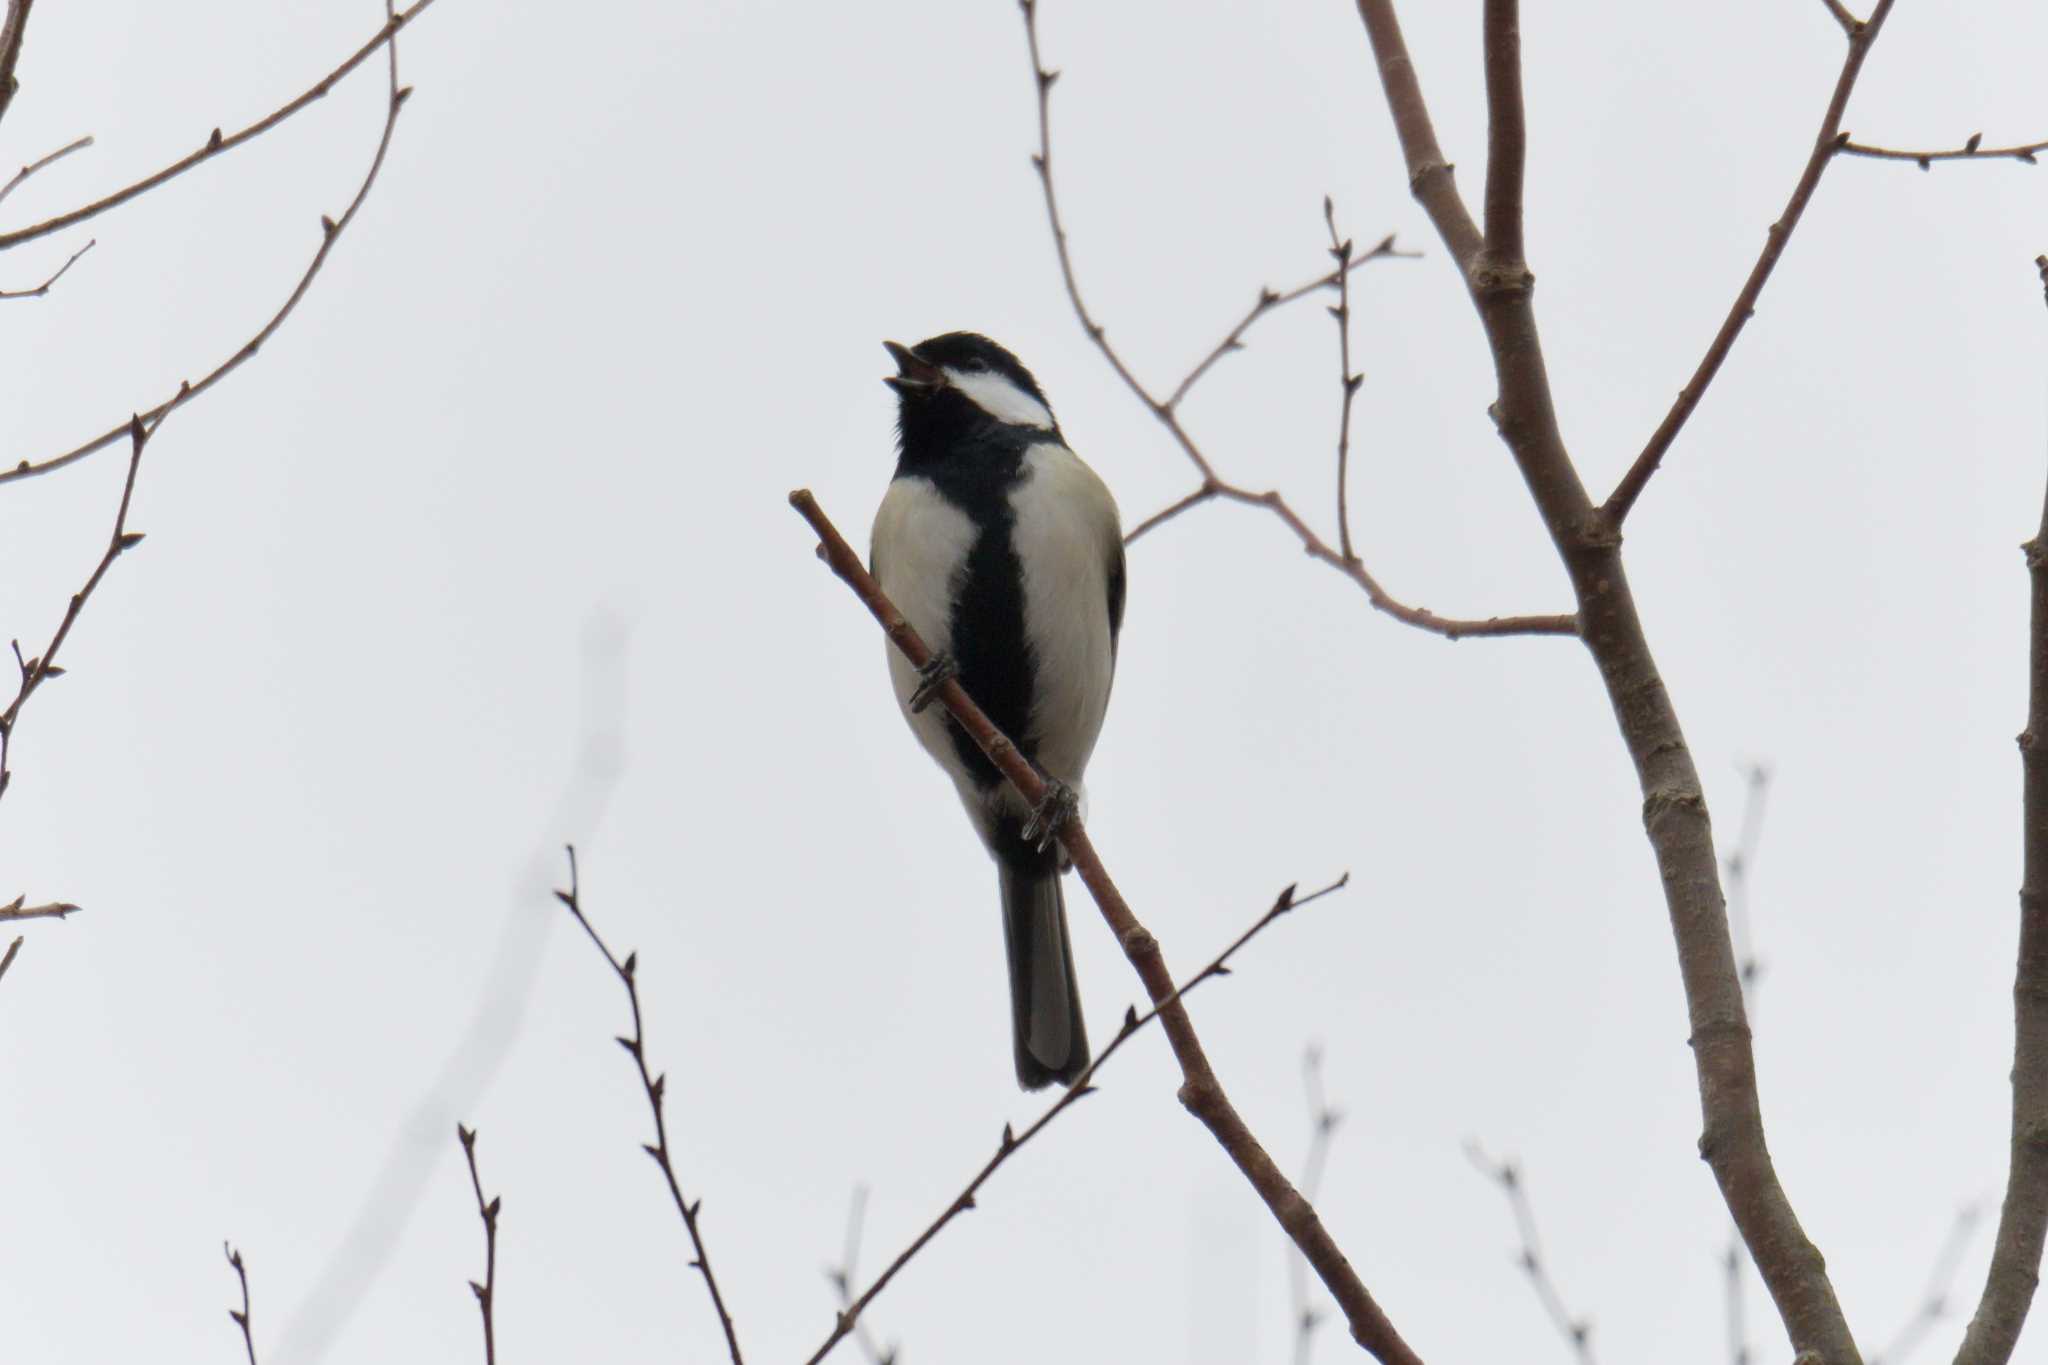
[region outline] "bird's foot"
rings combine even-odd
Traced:
[[[956,659],[947,650],[933,653],[925,665],[918,670],[920,682],[908,698],[907,709],[913,714],[923,713],[938,697],[939,691],[947,680],[957,678],[959,671]]]
[[[1034,810],[1022,833],[1022,839],[1042,853],[1051,850],[1060,829],[1078,813],[1079,801],[1074,789],[1057,779],[1047,778],[1045,796]]]

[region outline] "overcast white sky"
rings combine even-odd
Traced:
[[[723,1346],[650,1163],[617,984],[547,895],[565,839],[581,845],[588,906],[616,945],[640,949],[653,1055],[669,1072],[679,1160],[752,1361],[801,1360],[824,1334],[848,1195],[871,1185],[867,1265],[894,1253],[1040,1101],[1013,1088],[993,871],[887,697],[881,641],[782,501],[802,484],[861,542],[894,460],[882,341],[973,327],[1017,349],[1133,521],[1191,487],[1191,471],[1088,347],[1062,296],[1034,182],[1032,91],[1014,4],[630,4],[597,11],[442,0],[403,42],[410,102],[382,182],[295,320],[249,367],[165,424],[143,467],[132,524],[150,539],[119,565],[21,725],[0,823],[0,895],[80,901],[84,916],[36,927],[0,990],[0,1356],[25,1363],[236,1359],[223,1236],[248,1255],[265,1361],[480,1359],[471,1294],[483,1250],[452,1124],[476,1123],[486,1184],[504,1197],[498,1334],[504,1359],[719,1360]],[[1223,1080],[1287,1166],[1308,1141],[1297,1058],[1320,1039],[1341,1128],[1321,1209],[1367,1282],[1429,1360],[1567,1358],[1514,1269],[1508,1211],[1461,1154],[1468,1137],[1524,1159],[1556,1274],[1607,1359],[1721,1362],[1721,1210],[1702,1162],[1685,1012],[1633,780],[1588,659],[1568,640],[1444,642],[1393,625],[1252,511],[1205,508],[1135,547],[1120,681],[1091,777],[1094,838],[1181,971],[1209,957],[1290,881],[1353,887],[1265,936],[1194,1007]],[[1772,1149],[1868,1351],[1903,1321],[1957,1208],[1994,1197],[2004,1176],[2026,579],[2044,477],[2043,308],[2030,260],[2048,247],[2048,169],[1834,165],[1748,334],[1628,527],[1636,592],[1727,837],[1748,759],[1776,768],[1753,911],[1765,976],[1757,1042]],[[1567,609],[1566,583],[1484,414],[1492,381],[1475,322],[1405,183],[1356,14],[1344,4],[1044,4],[1062,192],[1090,301],[1143,375],[1170,383],[1255,297],[1322,270],[1322,195],[1361,242],[1393,231],[1426,254],[1359,277],[1356,521],[1369,563],[1408,599],[1460,614]],[[1820,3],[1739,4],[1530,6],[1530,249],[1564,428],[1590,485],[1609,486],[1691,370],[1799,171],[1843,43]],[[1166,1048],[1148,1036],[886,1294],[872,1322],[916,1361],[1282,1361],[1290,1349],[1283,1240],[1208,1137],[1178,1109]],[[0,464],[53,453],[151,403],[240,344],[289,288],[369,156],[384,95],[373,64],[298,121],[134,206],[0,259],[0,286],[30,284],[90,236],[100,243],[50,298],[0,311]],[[97,195],[294,95],[377,27],[376,3],[39,6],[0,165],[97,135],[0,209],[8,228]],[[2048,11],[1901,4],[1846,120],[1860,138],[1929,145],[2048,137],[2039,75]],[[1188,404],[1186,418],[1228,476],[1285,489],[1327,527],[1336,414],[1332,323],[1312,302],[1264,323]],[[36,646],[99,553],[122,475],[120,453],[0,492],[0,633]],[[1408,4],[1409,43],[1468,191],[1484,168],[1476,5]],[[1140,988],[1076,889],[1077,963],[1098,1040]],[[1973,1244],[1954,1297],[1974,1302],[1989,1234]],[[1759,1294],[1764,1360],[1784,1354]]]

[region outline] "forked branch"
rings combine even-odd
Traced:
[[[1178,1099],[1209,1130],[1258,1193],[1282,1228],[1304,1253],[1345,1314],[1355,1340],[1387,1365],[1419,1365],[1419,1359],[1377,1304],[1306,1198],[1290,1183],[1232,1105],[1209,1062],[1155,938],[1136,917],[1109,876],[1081,821],[1070,818],[1058,827],[1060,841],[1150,997],[1184,1076]],[[930,661],[930,651],[882,590],[806,489],[790,494],[790,502],[819,536],[821,558],[856,594],[881,625],[891,642],[914,665],[922,667]],[[947,680],[938,695],[953,718],[1034,809],[1043,801],[1046,787],[1034,769],[954,680]],[[1269,919],[1294,903],[1286,894]]]

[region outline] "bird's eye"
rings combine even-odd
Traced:
[[[963,367],[970,372],[985,372],[988,368],[988,363],[982,359],[977,357],[968,359]]]

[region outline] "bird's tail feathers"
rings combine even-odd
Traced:
[[[1036,866],[1017,866],[1005,860],[999,863],[1012,1002],[1015,1060],[1019,1082],[1027,1089],[1040,1089],[1055,1080],[1070,1086],[1086,1067],[1090,1056],[1078,993],[1059,875],[1049,860]]]

